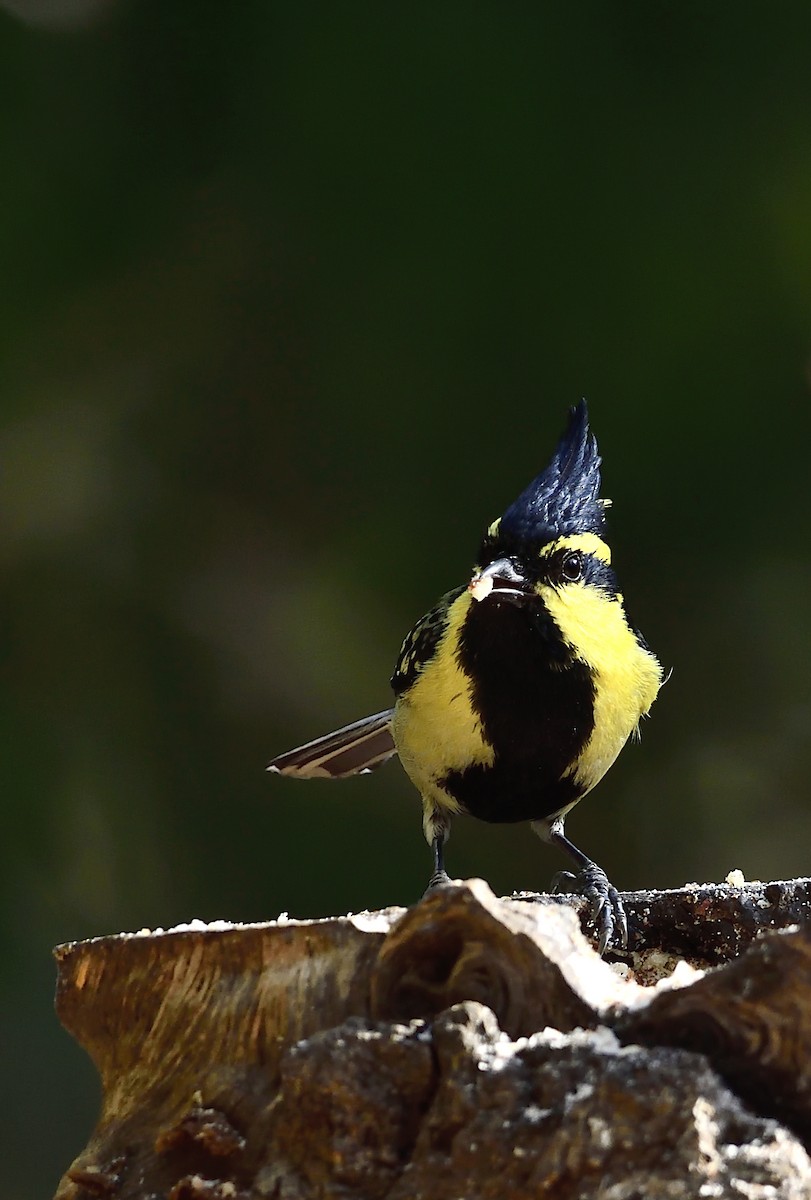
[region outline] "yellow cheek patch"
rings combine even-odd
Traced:
[[[583,553],[592,555],[609,566],[611,562],[611,552],[609,547],[597,534],[587,532],[586,533],[574,534],[558,538],[544,546],[541,552],[541,557],[548,557],[562,550],[577,550]]]

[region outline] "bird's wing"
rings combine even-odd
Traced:
[[[384,763],[396,753],[391,728],[393,709],[388,709],[348,725],[274,758],[266,769],[272,772],[294,778],[322,778],[335,779],[369,772]]]
[[[451,605],[466,589],[465,584],[445,594],[431,610],[420,619],[406,637],[402,645],[391,681],[391,686],[398,697],[409,689],[425,665],[433,656],[448,624],[448,612]]]

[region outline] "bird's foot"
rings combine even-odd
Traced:
[[[439,870],[434,872],[424,892],[424,896],[428,896],[436,889],[450,884],[451,880],[448,874],[443,870]]]
[[[612,942],[617,942],[620,948],[628,949],[628,926],[626,913],[620,894],[608,879],[604,871],[592,861],[576,874],[568,871],[561,871],[552,879],[552,892],[564,892],[582,895],[590,905],[591,919],[598,937],[598,952],[602,957]]]

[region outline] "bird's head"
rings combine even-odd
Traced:
[[[489,528],[484,538],[469,590],[474,599],[520,604],[549,587],[561,589],[573,584],[591,584],[613,596],[617,592],[609,548],[602,538],[605,522],[604,510],[610,502],[599,499],[601,461],[594,436],[589,427],[586,400],[570,410],[568,423],[549,464]]]

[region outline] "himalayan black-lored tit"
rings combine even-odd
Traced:
[[[339,778],[371,770],[396,754],[422,797],[425,835],[433,850],[434,870],[428,888],[447,883],[443,851],[452,816],[465,813],[491,823],[528,821],[541,838],[560,847],[576,865],[577,875],[560,875],[589,899],[601,954],[613,940],[627,945],[627,923],[621,899],[601,869],[564,835],[565,816],[601,779],[652,705],[662,681],[661,665],[628,619],[604,537],[606,501],[599,498],[601,462],[584,401],[570,411],[568,424],[549,465],[486,531],[470,582],[447,593],[404,639],[393,675],[394,706],[273,759],[268,770],[296,778]]]

